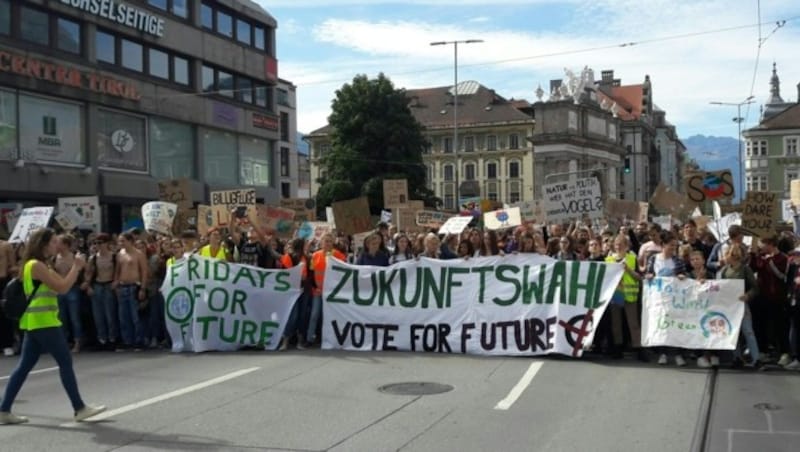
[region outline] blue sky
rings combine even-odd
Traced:
[[[767,97],[772,62],[777,60],[784,100],[796,100],[800,71],[798,52],[800,37],[800,2],[796,0],[763,0],[761,7],[761,33],[764,38],[754,84],[753,79],[759,37],[757,0],[493,0],[415,0],[404,2],[377,0],[257,0],[278,21],[277,46],[280,76],[298,85],[298,130],[304,133],[325,125],[335,90],[358,74],[373,76],[383,71],[397,86],[411,89],[453,84],[453,47],[430,47],[431,41],[478,38],[486,42],[459,47],[459,80],[475,80],[508,98],[523,98],[534,102],[537,85],[547,89],[550,79],[564,78],[564,67],[579,73],[585,65],[593,68],[598,78],[601,70],[612,69],[623,84],[641,83],[647,73],[652,79],[655,103],[667,112],[667,119],[678,127],[679,134],[684,137],[696,134],[736,136],[735,107],[709,106],[710,101],[738,102],[753,94],[757,101],[747,113],[747,126],[757,125],[759,106]],[[664,39],[679,35],[710,32],[686,38]],[[779,19],[792,19],[772,33]],[[620,48],[619,44],[632,42],[639,44]]]

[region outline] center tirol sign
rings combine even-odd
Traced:
[[[72,7],[109,20],[130,28],[159,37],[163,37],[165,21],[161,18],[135,6],[122,2],[111,0],[60,0],[61,3]]]

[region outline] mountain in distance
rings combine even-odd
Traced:
[[[697,162],[701,169],[711,171],[730,169],[732,173],[736,190],[741,186],[739,180],[739,143],[735,138],[729,137],[720,137],[700,135],[695,135],[682,140],[687,149],[687,153],[689,157]],[[744,153],[744,143],[742,143],[742,150]],[[738,194],[734,198],[738,198]]]
[[[298,153],[304,155],[309,155],[309,144],[302,139],[306,136],[301,132],[297,132],[296,135],[296,142],[295,140],[297,151]]]

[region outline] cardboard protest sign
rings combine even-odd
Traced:
[[[337,202],[333,203],[332,207],[336,224],[337,231],[347,235],[351,235],[367,231],[373,229],[372,221],[370,214],[368,201],[366,197],[361,197],[350,200]]]
[[[176,204],[181,209],[192,209],[193,203],[191,181],[185,177],[181,179],[164,180],[158,182],[159,196],[159,200]]]
[[[383,182],[383,194],[384,198],[383,206],[388,208],[404,206],[409,201],[408,192],[408,185],[406,179],[385,179]]]
[[[543,201],[548,221],[556,223],[570,222],[587,218],[599,218],[604,216],[603,200],[599,181],[594,177],[579,179],[572,182],[561,182],[541,186],[544,194]]]
[[[609,218],[624,220],[637,221],[635,222],[647,221],[648,209],[648,203],[624,200],[610,198],[605,200],[604,204],[606,213]]]
[[[684,219],[689,213],[695,207],[696,203],[691,201],[684,195],[674,191],[662,181],[657,187],[650,200],[650,204],[657,208],[662,214],[669,214],[678,219]]]
[[[178,206],[176,204],[159,201],[152,201],[144,204],[141,209],[142,217],[144,224],[145,230],[171,236],[173,222],[177,213]]]
[[[473,217],[469,216],[453,216],[448,219],[439,229],[439,234],[447,234],[456,235],[461,234],[471,221],[473,221]]]
[[[720,171],[702,171],[689,174],[684,179],[684,191],[688,199],[695,203],[702,203],[708,200],[732,199],[734,195],[734,186],[732,174],[730,170],[724,170]]]
[[[518,207],[520,210],[520,215],[523,222],[538,224],[545,224],[547,220],[543,203],[541,200],[535,200],[531,201],[528,201],[516,203],[511,205],[513,207]]]
[[[790,199],[792,204],[796,206],[800,207],[800,179],[796,180],[792,180],[790,183]]]
[[[484,226],[490,230],[495,230],[509,228],[518,226],[522,224],[520,209],[519,207],[513,207],[515,208],[502,209],[484,213],[483,218]]]
[[[692,279],[680,280],[676,278],[657,277],[643,283],[642,346],[670,346],[700,350],[735,350],[738,340],[740,327],[746,306],[739,300],[739,296],[744,293],[744,281],[740,279],[708,280],[702,283]]]
[[[253,346],[270,350],[277,349],[291,311],[301,291],[300,284],[302,267],[298,265],[290,269],[266,269],[214,260],[194,254],[170,266],[161,290],[165,300],[166,324],[172,343],[172,352],[233,351],[246,346]]]
[[[299,198],[282,198],[280,201],[280,207],[290,209],[295,211],[295,221],[303,222],[306,221],[316,221],[315,201],[313,199]]]
[[[260,227],[271,233],[283,238],[287,238],[292,237],[295,227],[295,211],[290,209],[266,205],[257,205],[257,222]]]
[[[417,212],[420,211],[407,207],[404,208],[395,208],[393,213],[394,220],[398,227],[398,230],[408,233],[421,232],[427,229],[416,224]]]
[[[89,196],[87,197],[70,197],[58,199],[58,210],[63,213],[69,209],[73,209],[81,218],[81,222],[77,227],[80,229],[87,229],[96,232],[101,232],[102,215],[99,203],[99,198],[96,196]]]
[[[439,228],[453,215],[451,214],[439,211],[422,210],[416,212],[415,222],[418,226],[426,228]]]
[[[83,219],[74,209],[68,209],[63,212],[58,212],[54,217],[54,218],[61,228],[65,231],[71,231],[78,227],[81,223]]]
[[[775,234],[776,224],[776,219],[780,218],[780,214],[777,194],[769,192],[755,192],[749,191],[744,202],[744,211],[742,215],[742,226],[746,234],[758,237],[765,237]]]
[[[256,191],[252,187],[247,189],[242,189],[222,191],[215,191],[210,193],[211,202],[210,205],[213,206],[221,205],[226,207],[228,211],[241,206],[255,207],[256,203]]]
[[[622,266],[596,262],[559,262],[547,257],[528,254],[484,257],[465,260],[437,260],[424,258],[398,263],[389,268],[350,265],[333,259],[329,260],[323,287],[323,349],[424,351],[442,353],[530,356],[557,353],[578,357],[593,339],[595,330],[623,274]],[[360,334],[370,328],[372,324],[377,330],[368,334]],[[384,303],[386,299],[398,300],[397,303]],[[377,287],[371,281],[382,281]]]
[[[197,228],[197,209],[184,209],[179,207],[175,218],[173,222],[173,235],[178,236],[184,231]]]
[[[230,212],[227,207],[222,205],[214,206],[198,205],[197,210],[197,219],[196,223],[198,235],[206,235],[211,228],[226,228],[229,226],[230,218]]]
[[[12,243],[26,242],[31,232],[40,228],[47,227],[54,212],[54,207],[32,207],[23,209],[16,223],[12,233],[8,241]]]

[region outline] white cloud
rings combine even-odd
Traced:
[[[485,23],[491,21],[491,18],[487,16],[478,16],[469,19],[468,22],[473,23]]]

